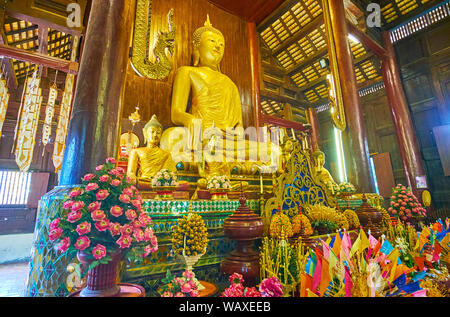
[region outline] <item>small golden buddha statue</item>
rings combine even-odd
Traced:
[[[166,169],[176,172],[176,165],[171,156],[170,152],[164,150],[159,147],[160,140],[162,132],[162,127],[155,114],[152,117],[143,128],[143,132],[146,144],[146,147],[142,147],[131,150],[128,163],[127,174],[133,183],[137,181],[145,183],[150,183],[153,176],[162,169]]]
[[[218,174],[229,176],[231,170],[236,164],[230,161],[242,156],[250,167],[253,163],[248,162],[250,155],[254,155],[255,161],[264,161],[261,157],[261,151],[268,157],[272,150],[269,142],[264,144],[249,140],[242,140],[242,136],[238,136],[239,132],[232,129],[243,128],[243,119],[241,103],[238,89],[231,79],[220,71],[220,63],[223,57],[225,45],[224,35],[210,24],[209,15],[205,24],[194,32],[193,39],[193,66],[183,66],[178,69],[175,75],[173,86],[171,109],[171,119],[174,124],[188,128],[194,140],[189,140],[191,148],[197,149],[194,128],[197,120],[201,119],[201,149],[205,148],[211,140],[203,137],[203,132],[214,127],[221,135],[216,144],[218,155],[223,155],[222,159],[214,161],[199,161],[199,172],[202,177]],[[167,129],[162,136],[161,143],[164,149],[173,150],[175,144],[181,141],[186,133],[177,133],[176,127]],[[192,103],[190,107],[188,102],[191,95]],[[189,158],[183,155],[182,162]],[[174,157],[180,154],[173,152]]]
[[[327,169],[324,168],[325,158],[325,156],[323,152],[319,150],[317,150],[313,153],[313,157],[315,164],[314,168],[315,172],[316,179],[326,186],[330,191],[332,195],[336,195],[336,189],[338,186],[335,182],[333,178]]]

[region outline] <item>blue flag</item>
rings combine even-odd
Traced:
[[[401,288],[403,289],[402,290],[408,293],[413,293],[417,291],[423,289],[420,286],[420,281],[415,281],[417,282],[410,283]]]
[[[334,245],[334,241],[335,242],[336,235],[335,234],[332,238],[332,241],[331,239],[329,246],[330,246],[330,250]]]
[[[407,279],[405,274],[404,273],[402,274],[395,280],[393,282],[400,290],[406,283]]]
[[[422,271],[416,274],[416,275],[412,277],[412,280],[415,282],[420,280],[424,278],[426,274],[426,272],[424,271]]]
[[[380,252],[384,254],[388,255],[392,252],[394,248],[393,247],[389,242],[388,240],[385,240],[382,245],[379,251]]]

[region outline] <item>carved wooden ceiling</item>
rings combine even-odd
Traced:
[[[260,35],[261,53],[263,70],[262,105],[264,113],[275,114],[282,112],[284,103],[288,102],[298,111],[302,111],[309,106],[320,106],[328,101],[327,69],[320,67],[319,61],[328,54],[322,8],[320,0],[287,0],[278,9],[258,25],[258,30]],[[418,14],[439,2],[434,0],[380,0],[380,4],[382,16],[382,28],[366,31],[367,34],[377,41],[377,35],[381,29],[388,29]],[[376,84],[382,80],[379,58],[355,38],[349,38],[349,44],[353,55],[356,79],[360,89]],[[369,12],[366,11],[367,6],[373,0],[344,0],[347,11],[348,22],[365,26],[365,20]]]

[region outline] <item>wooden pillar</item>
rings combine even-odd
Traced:
[[[103,163],[107,157],[116,157],[119,136],[124,88],[128,58],[130,38],[134,11],[133,1],[121,0],[111,0],[109,1],[93,1],[90,13],[74,98],[72,113],[69,125],[65,154],[60,179],[60,185],[66,185],[79,184],[83,175],[88,172],[94,171],[96,166]]]
[[[414,194],[420,199],[421,190],[417,189],[415,176],[426,176],[422,163],[421,156],[418,142],[415,133],[413,124],[402,85],[398,66],[396,62],[394,49],[388,32],[384,31],[382,35],[384,48],[386,49],[386,54],[382,61],[382,71],[388,102],[396,132],[400,153],[408,184],[411,188]]]
[[[374,181],[370,172],[370,158],[365,127],[363,114],[358,92],[353,62],[353,58],[348,41],[348,33],[344,6],[342,0],[329,0],[330,8],[331,24],[334,37],[344,105],[346,117],[347,127],[343,134],[343,139],[346,169],[349,182],[353,183],[357,188],[359,192],[375,192]]]
[[[261,125],[261,111],[260,88],[260,84],[259,61],[259,50],[258,35],[255,22],[247,22],[249,40],[250,54],[250,61],[252,81],[252,97],[253,105],[254,121],[254,125],[257,130],[257,135],[259,132],[259,128]]]
[[[319,124],[316,110],[315,109],[310,107],[307,111],[308,118],[308,122],[311,126],[311,146],[313,150],[320,149],[321,145],[320,137]]]

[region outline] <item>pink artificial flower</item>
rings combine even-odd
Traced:
[[[184,293],[189,293],[191,290],[191,285],[189,283],[185,283],[181,285],[181,291]]]
[[[105,211],[103,211],[99,209],[97,210],[95,210],[91,212],[91,218],[95,221],[100,221],[106,218],[106,216],[104,212]]]
[[[90,183],[86,185],[86,188],[85,186],[86,191],[90,191],[95,190],[99,188],[99,185],[96,183]]]
[[[400,206],[400,210],[404,211],[406,208],[402,206],[401,208]]]
[[[402,200],[400,199],[397,200],[398,203],[402,203]]]
[[[109,180],[109,176],[107,175],[103,175],[99,177],[99,181],[102,182],[107,182]]]
[[[151,224],[152,222],[151,218],[147,215],[143,213],[141,213],[138,218],[141,223],[145,226]]]
[[[143,252],[142,257],[144,257],[148,256],[151,252],[151,247],[152,246],[148,245],[144,248],[144,254]]]
[[[175,295],[175,297],[186,297],[186,295],[181,292],[177,292]]]
[[[182,276],[186,278],[187,279],[192,279],[194,276],[193,272],[189,271],[190,270],[185,270],[182,274]]]
[[[83,250],[89,247],[90,243],[90,239],[86,236],[81,236],[83,237],[79,237],[75,243],[75,248],[79,250]]]
[[[83,190],[79,188],[77,188],[73,190],[69,193],[69,197],[72,199],[80,195],[81,193],[82,195]]]
[[[123,235],[115,242],[121,247],[119,248],[129,248],[131,244],[132,240],[133,239],[129,236]]]
[[[117,168],[113,168],[115,169],[111,169],[108,173],[117,177],[120,175],[119,170],[118,172]]]
[[[85,204],[84,203],[83,201],[75,201],[72,205],[71,209],[73,212],[78,211],[83,208]]]
[[[244,286],[241,284],[232,283],[231,286],[226,289],[225,290],[222,294],[221,297],[243,297]]]
[[[139,200],[135,199],[136,200],[131,200],[131,204],[136,208],[142,207],[141,206],[141,202]]]
[[[149,227],[147,227],[144,231],[144,241],[148,241],[154,236],[153,229]]]
[[[112,236],[119,235],[121,232],[121,227],[120,223],[110,223],[110,225],[109,229],[111,233]]]
[[[397,203],[395,203],[394,206],[397,207],[400,205]]]
[[[115,159],[111,157],[110,157],[106,159],[106,162],[109,163],[116,164],[117,163]]]
[[[135,229],[133,233],[133,235],[137,242],[140,242],[144,240],[144,232],[140,229]]]
[[[167,291],[163,293],[162,296],[163,297],[173,297],[173,294],[169,291]]]
[[[66,201],[63,204],[63,209],[71,209],[72,205],[73,205],[74,201],[70,200]]]
[[[133,227],[131,225],[127,224],[126,224],[121,227],[121,231],[122,235],[130,236],[133,232]]]
[[[95,175],[91,173],[84,175],[83,180],[84,181],[88,181],[95,177]]]
[[[61,228],[57,228],[50,230],[49,235],[49,239],[50,241],[54,241],[60,238],[63,232],[63,229]]]
[[[128,176],[126,176],[126,182],[129,183],[131,182],[131,178]]]
[[[109,195],[109,194],[108,190],[104,189],[99,190],[96,194],[96,199],[98,200],[102,200],[106,199]]]
[[[131,197],[132,195],[133,197],[133,190],[131,186],[130,187],[124,188],[122,192],[122,194],[125,194]]]
[[[157,245],[157,238],[154,234],[150,239],[151,244],[155,247],[157,247],[158,243]]]
[[[55,219],[51,222],[49,227],[51,231],[52,230],[58,228],[60,223],[60,218],[57,218]]]
[[[129,210],[126,210],[125,214],[127,219],[131,221],[137,218],[137,216],[136,212],[132,209],[127,209]]]
[[[76,222],[82,217],[82,213],[79,211],[72,211],[68,213],[67,217],[67,221],[71,223],[75,223]]]
[[[254,287],[250,287],[252,288],[246,288],[244,291],[244,297],[262,297],[261,293],[259,293],[259,291]]]
[[[142,225],[139,220],[133,220],[132,222],[132,226],[135,228],[139,228],[143,226]]]
[[[242,284],[244,282],[243,275],[242,275],[238,273],[236,273],[232,274],[229,278],[230,285],[231,284]]]
[[[399,213],[400,216],[403,216],[404,214],[403,210],[402,212],[401,210]]]
[[[105,246],[101,245],[102,244],[98,244],[93,248],[92,252],[92,256],[93,255],[95,259],[99,260],[106,256],[106,250]]]
[[[402,206],[406,206],[406,202],[402,202],[401,204]]]
[[[190,297],[199,297],[199,292],[196,290],[194,290],[190,292]]]
[[[122,215],[123,214],[123,210],[120,206],[114,205],[116,206],[111,207],[110,211],[111,215],[116,216],[114,217],[118,217]]]
[[[116,167],[116,169],[119,174],[120,175],[124,174],[125,171],[122,167],[118,166],[120,167]]]
[[[109,220],[105,219],[98,221],[95,224],[96,229],[99,231],[105,231],[109,229]]]
[[[71,242],[69,237],[64,237],[61,241],[59,245],[58,246],[59,251],[64,253],[65,252],[66,252],[69,247]]]
[[[130,196],[129,196],[125,194],[122,194],[119,196],[119,200],[124,203],[129,203],[131,201]]]
[[[389,211],[391,212],[393,209],[392,207],[389,207],[388,210]]]
[[[90,212],[100,209],[101,205],[101,202],[96,201],[94,202],[93,202],[88,205],[88,209]]]
[[[392,210],[392,214],[397,214],[397,212],[394,208],[394,210]]]
[[[198,287],[195,281],[191,279],[191,280],[188,281],[189,285],[190,285],[192,290],[197,290],[198,288]]]
[[[100,165],[96,167],[96,171],[100,171],[103,167],[103,165]]]
[[[76,231],[80,236],[89,233],[91,230],[91,224],[86,221],[83,222],[77,225]]]
[[[282,286],[279,281],[276,277],[272,277],[274,278],[268,278],[262,281],[259,287],[260,294],[264,297],[280,297],[283,295]]]
[[[113,179],[110,183],[111,185],[116,187],[120,185],[120,180],[117,179]]]

